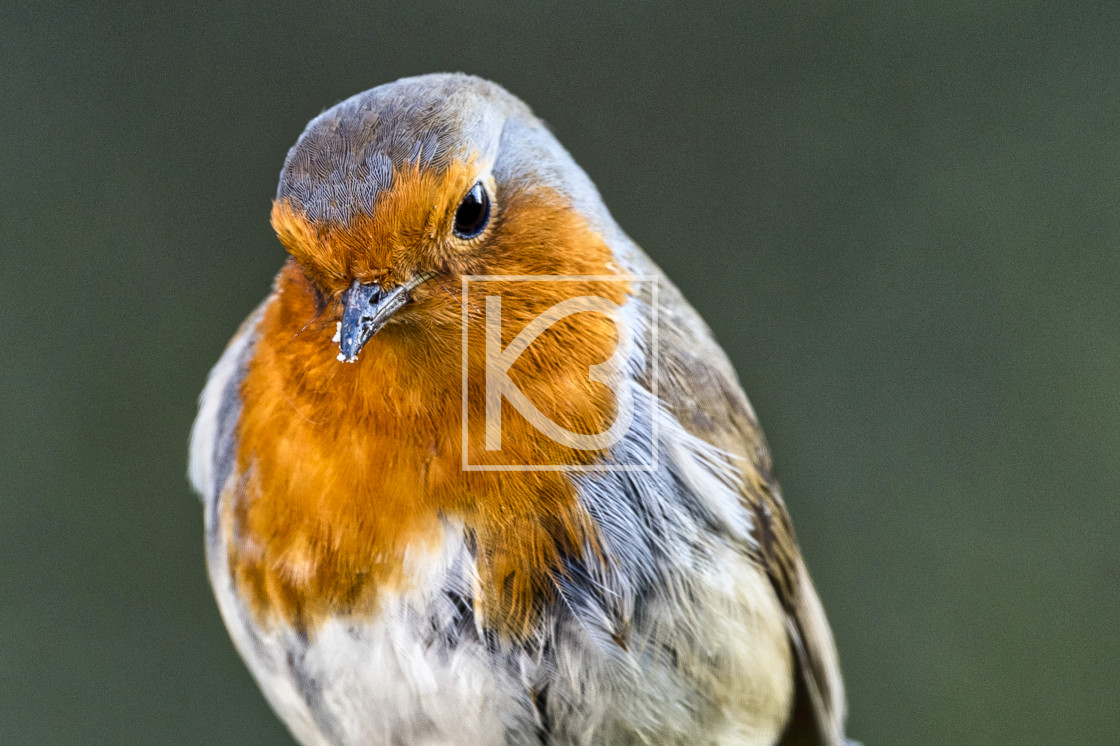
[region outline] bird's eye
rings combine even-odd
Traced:
[[[476,237],[486,228],[490,215],[490,199],[485,189],[481,183],[476,183],[470,190],[459,205],[455,214],[453,229],[454,234],[461,239],[470,239]]]

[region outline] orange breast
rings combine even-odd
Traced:
[[[339,363],[332,337],[338,315],[337,302],[317,311],[316,293],[301,265],[290,260],[277,278],[274,297],[261,320],[255,350],[241,388],[238,465],[243,479],[224,516],[235,583],[262,624],[281,619],[309,631],[328,616],[374,614],[385,595],[408,592],[418,579],[408,571],[408,558],[439,551],[448,525],[465,532],[476,550],[480,587],[475,609],[490,628],[515,636],[529,635],[541,608],[553,599],[554,581],[566,555],[596,554],[596,532],[565,473],[553,471],[463,471],[462,337],[458,271],[510,274],[612,275],[609,247],[556,196],[538,192],[504,204],[502,230],[486,253],[488,265],[455,269],[442,282],[429,282],[416,292],[416,302],[370,341],[355,364]],[[572,431],[604,432],[614,419],[614,402],[608,387],[588,381],[588,366],[609,359],[618,341],[614,323],[595,313],[580,313],[551,327],[511,369],[511,376],[541,411]],[[467,362],[470,391],[467,446],[471,463],[591,463],[602,453],[567,449],[543,436],[509,406],[503,408],[503,451],[496,455],[483,449],[482,395],[475,395],[484,378],[482,344],[473,344]],[[572,294],[597,294],[621,304],[629,291],[624,283],[587,283],[574,289],[570,283],[522,289],[513,284],[503,291],[503,344],[507,344],[531,317]],[[479,309],[469,309],[473,335]]]

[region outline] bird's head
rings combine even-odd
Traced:
[[[618,273],[605,235],[615,228],[591,181],[522,102],[495,84],[471,76],[452,74],[402,79],[350,98],[313,119],[286,158],[271,219],[276,232],[307,280],[307,289],[330,319],[338,321],[339,360],[353,363],[372,337],[386,326],[456,335],[461,328],[461,279],[468,275],[600,276]],[[548,299],[537,298],[523,309],[527,316]],[[507,303],[506,312],[518,312],[518,303]]]

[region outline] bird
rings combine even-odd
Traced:
[[[683,294],[613,219],[591,179],[527,105],[494,82],[457,72],[403,78],[355,95],[313,117],[285,158],[270,218],[286,256],[268,296],[243,322],[206,380],[190,438],[189,477],[203,501],[207,570],[223,622],[263,695],[297,741],[306,746],[402,744],[845,744],[846,699],[833,636],[796,540],[762,430],[728,357]]]

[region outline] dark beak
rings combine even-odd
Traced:
[[[355,362],[359,353],[369,339],[387,323],[391,316],[409,300],[409,287],[402,286],[389,291],[383,291],[378,284],[362,284],[356,279],[342,297],[344,307],[339,332],[340,353],[338,359],[343,362]]]
[[[428,279],[430,275],[422,273],[415,276],[405,284],[386,292],[376,283],[363,284],[356,279],[341,297],[344,307],[338,337],[340,352],[338,359],[343,362],[353,363],[368,340],[388,322],[392,315],[411,300],[411,290]]]

